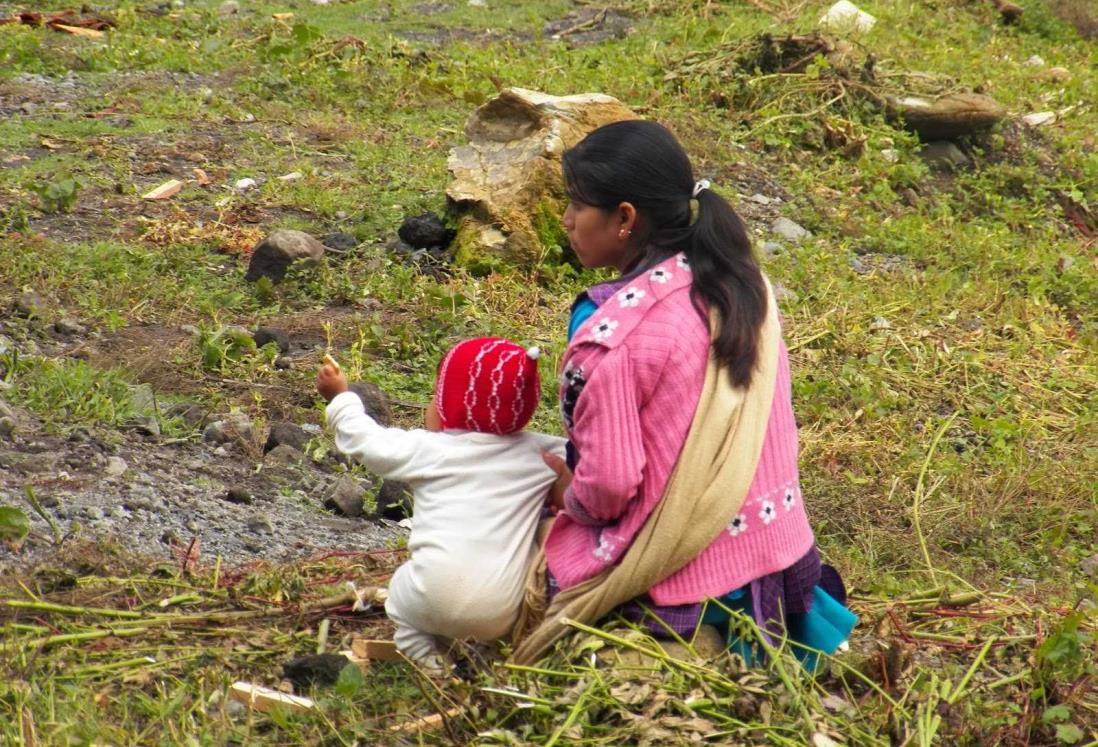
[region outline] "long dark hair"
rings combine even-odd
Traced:
[[[573,201],[613,212],[624,202],[632,203],[638,214],[634,236],[637,249],[629,269],[655,264],[679,251],[685,252],[693,274],[692,294],[707,307],[717,309],[721,324],[712,341],[715,358],[728,369],[733,385],[747,386],[757,361],[760,329],[767,312],[767,289],[743,222],[730,205],[710,188],[697,194],[697,215],[692,221],[691,202],[695,179],[689,159],[674,135],[664,127],[651,121],[635,120],[615,123],[598,128],[562,155],[566,191]]]

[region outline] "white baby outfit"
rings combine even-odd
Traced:
[[[535,534],[549,488],[557,477],[540,456],[547,451],[563,456],[565,439],[525,430],[505,435],[456,430],[436,432],[383,427],[367,414],[359,397],[347,391],[332,399],[326,410],[327,423],[334,430],[337,449],[383,477],[407,482],[414,490],[414,509],[408,546],[411,558],[398,568],[390,583],[386,611],[397,627],[394,640],[400,652],[417,661],[431,662],[438,653],[436,637],[490,641],[507,635],[517,616],[524,591],[526,573],[535,551]]]

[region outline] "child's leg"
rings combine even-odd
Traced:
[[[387,600],[385,605],[386,613],[396,626],[394,641],[399,651],[410,659],[430,670],[439,670],[444,668],[444,661],[440,654],[436,637],[419,629],[415,623],[426,603],[411,577],[410,567],[406,564],[399,568],[390,581]]]

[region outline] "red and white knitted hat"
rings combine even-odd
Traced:
[[[435,392],[435,403],[444,429],[456,429],[499,434],[506,434],[521,430],[529,421],[537,406],[541,394],[537,362],[540,353],[537,347],[525,349],[513,342],[500,338],[476,338],[459,343],[448,352],[440,363]]]

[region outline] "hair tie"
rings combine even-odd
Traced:
[[[702,191],[710,188],[710,180],[702,179],[696,182],[693,189],[691,198],[693,199],[697,198]]]

